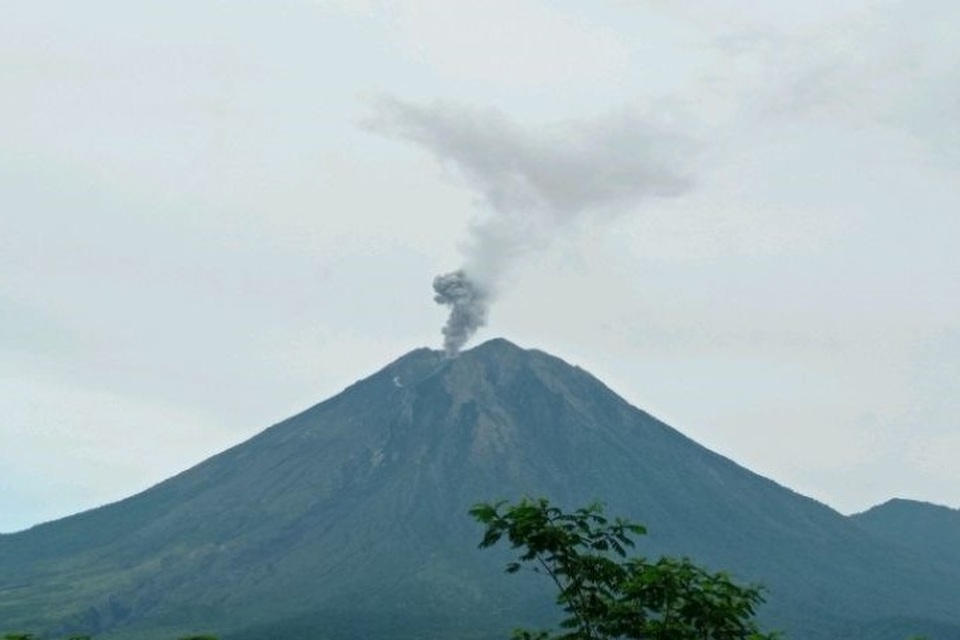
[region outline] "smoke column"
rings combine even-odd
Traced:
[[[488,307],[487,297],[478,284],[469,279],[463,269],[437,276],[433,281],[434,299],[437,303],[450,307],[450,314],[442,331],[444,338],[444,350],[449,357],[455,356],[478,328],[485,326]]]
[[[469,239],[463,244],[464,264],[459,270],[436,277],[433,284],[436,302],[450,307],[450,315],[443,329],[445,353],[454,357],[477,329],[485,325],[490,304],[510,268],[525,255],[548,245],[557,234],[589,216],[607,218],[637,209],[638,203],[649,197],[671,197],[687,192],[691,185],[686,169],[695,146],[689,136],[676,134],[675,112],[658,119],[657,114],[628,109],[590,120],[567,121],[554,126],[520,126],[493,109],[476,109],[448,103],[417,105],[384,96],[373,103],[375,114],[363,124],[374,133],[413,142],[431,152],[445,169],[450,169],[481,197],[482,215],[471,225]]]

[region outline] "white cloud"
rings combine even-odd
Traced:
[[[608,218],[633,212],[649,198],[679,196],[691,188],[691,158],[697,145],[689,138],[658,123],[656,115],[626,109],[597,119],[565,122],[552,126],[533,127],[516,124],[495,109],[480,110],[444,103],[422,106],[384,97],[375,104],[375,113],[367,125],[374,131],[422,146],[462,179],[478,195],[483,214],[477,220],[464,247],[467,271],[495,291],[505,271],[531,251],[549,244],[562,228],[602,213]]]

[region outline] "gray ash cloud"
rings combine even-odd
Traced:
[[[376,133],[412,142],[431,152],[443,166],[458,174],[480,197],[484,212],[471,227],[469,239],[463,244],[464,262],[460,270],[435,278],[436,302],[450,306],[451,312],[443,331],[445,351],[453,356],[486,320],[490,305],[499,290],[505,273],[527,253],[549,244],[559,231],[587,216],[606,218],[636,211],[638,203],[650,197],[672,197],[688,192],[692,183],[688,171],[695,148],[691,140],[648,114],[630,108],[602,117],[536,127],[520,126],[495,109],[478,109],[447,103],[416,105],[385,96],[374,104],[375,112],[365,125]]]
[[[444,349],[448,356],[455,356],[474,333],[486,323],[488,304],[487,298],[482,288],[468,277],[462,269],[447,274],[439,275],[433,280],[434,299],[437,303],[450,307],[450,313],[442,331],[444,338]]]

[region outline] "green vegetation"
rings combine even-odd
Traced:
[[[520,630],[514,633],[517,640],[602,640],[614,638],[654,640],[760,640],[775,637],[760,632],[753,618],[756,608],[763,600],[759,588],[736,585],[726,574],[708,572],[686,559],[663,557],[653,562],[641,557],[626,557],[626,549],[634,544],[629,534],[646,534],[642,525],[618,518],[610,522],[596,503],[568,514],[542,499],[516,503],[480,503],[471,510],[472,516],[486,527],[480,548],[492,547],[505,536],[513,548],[521,550],[517,560],[506,566],[507,573],[514,573],[526,566],[549,577],[558,590],[557,602],[568,615],[560,624],[562,633]]]

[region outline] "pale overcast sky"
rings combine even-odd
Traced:
[[[0,531],[10,531],[129,496],[343,389],[414,347],[440,347],[445,311],[432,302],[432,278],[466,264],[484,272],[495,293],[488,324],[470,344],[496,336],[553,353],[592,372],[631,402],[734,461],[848,514],[898,495],[960,507],[960,43],[960,4],[953,0],[855,1],[641,0],[547,1],[171,0],[165,2],[11,0],[0,11]]]

